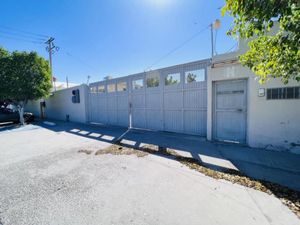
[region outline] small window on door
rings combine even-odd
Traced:
[[[128,90],[127,89],[127,83],[125,82],[121,82],[117,84],[117,91],[120,92]]]
[[[101,93],[105,93],[105,86],[104,85],[100,85],[99,87],[98,85],[98,92]]]
[[[90,93],[97,93],[97,87],[95,86],[91,87],[90,88]]]
[[[112,93],[116,91],[116,89],[115,84],[109,84],[108,86],[107,84],[107,89],[108,93]]]
[[[180,73],[173,73],[175,74],[170,74],[165,77],[165,84],[166,86],[179,84],[180,82]]]
[[[143,88],[144,84],[143,83],[143,79],[136,79],[138,80],[133,80],[132,82],[132,86],[134,90],[138,90]]]
[[[197,70],[185,72],[185,82],[186,84],[196,82],[201,82],[205,81],[205,70],[203,69],[199,69],[201,70]]]
[[[155,75],[147,77],[146,84],[147,82],[147,88],[149,88],[158,87],[159,85],[159,76]]]

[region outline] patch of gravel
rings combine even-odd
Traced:
[[[144,157],[148,155],[149,154],[143,151],[137,150],[136,150],[132,148],[125,147],[120,145],[111,145],[111,146],[105,149],[98,150],[95,154],[96,155],[110,154],[115,155],[136,155],[138,157]]]
[[[142,147],[138,148],[133,148],[119,142],[105,149],[98,150],[95,154],[96,155],[110,154],[115,155],[135,155],[138,157],[144,157],[150,154],[154,154],[163,155],[171,158],[194,170],[213,178],[226,180],[231,182],[237,184],[273,195],[276,197],[300,218],[300,192],[278,184],[262,180],[255,179],[247,176],[239,171],[228,169],[221,171],[214,170],[209,168],[200,161],[196,159],[182,156],[178,154],[175,150],[161,147],[153,145],[146,145]],[[82,152],[87,154],[91,154],[92,152],[85,150],[81,150],[78,152]]]

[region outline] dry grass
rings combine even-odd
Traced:
[[[144,157],[149,154],[148,153],[138,150],[137,150],[130,148],[125,147],[118,145],[111,145],[111,146],[105,149],[98,150],[95,154],[96,155],[112,154],[113,155],[136,155],[138,157]]]

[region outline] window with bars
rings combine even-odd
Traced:
[[[285,87],[283,88],[271,88],[267,89],[267,100],[287,99],[300,99],[300,87]]]

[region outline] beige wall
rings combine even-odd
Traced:
[[[88,107],[86,106],[88,99],[88,88],[85,84],[80,86],[74,87],[57,91],[53,93],[50,97],[45,100],[46,104],[45,113],[46,118],[60,120],[66,120],[66,115],[70,115],[70,121],[75,122],[86,123],[88,120],[87,115],[88,115],[86,111]],[[26,110],[34,113],[38,118],[40,115],[40,101],[32,101],[34,102],[29,102],[27,106],[26,105]],[[72,103],[72,90],[76,89],[80,89],[80,103],[76,104]]]
[[[291,86],[300,86],[300,83],[292,81],[287,85],[281,83],[280,79],[273,79],[264,85],[260,85],[251,71],[247,68],[241,66],[238,62],[234,62],[238,53],[229,53],[231,54],[221,55],[214,58],[213,63],[217,63],[216,67],[208,69],[208,118],[207,129],[208,139],[212,141],[212,127],[213,121],[212,117],[213,109],[212,105],[213,103],[212,87],[214,81],[236,79],[247,79],[247,142],[250,147],[257,147],[279,149],[288,149],[293,150],[293,144],[300,144],[300,99],[272,100],[266,100],[266,95],[263,97],[258,97],[258,89],[261,88],[284,87]],[[224,65],[220,62],[227,61]]]

